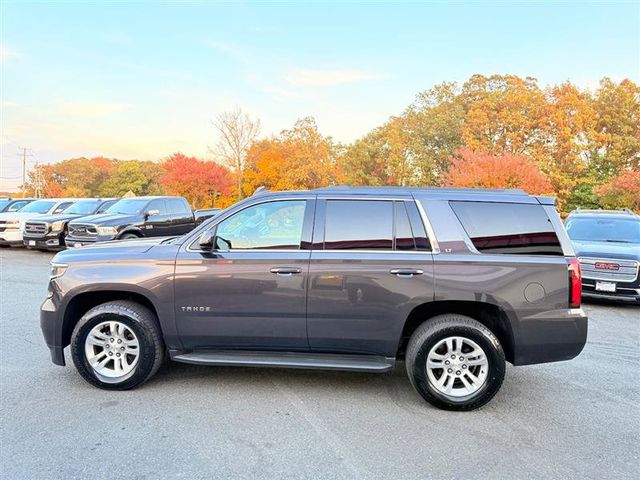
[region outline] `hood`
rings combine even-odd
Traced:
[[[45,216],[49,216],[47,214],[43,214],[30,212],[5,212],[0,214],[0,221],[15,220],[25,221],[38,218],[38,219]]]
[[[72,222],[74,223],[91,224],[102,226],[116,226],[130,223],[134,223],[142,219],[142,215],[116,214],[111,214],[103,213],[100,214],[85,216]]]
[[[52,223],[59,221],[67,221],[75,219],[82,216],[81,214],[65,214],[64,212],[56,215],[51,214],[47,214],[37,217],[37,221],[41,222]]]
[[[588,257],[619,259],[624,259],[640,261],[640,244],[608,242],[578,241],[574,240],[572,242],[577,257],[583,256]]]
[[[104,260],[113,261],[132,259],[139,259],[141,254],[145,253],[155,246],[172,237],[153,237],[128,240],[120,240],[103,242],[76,248],[70,248],[59,253],[54,257],[53,262],[67,263],[77,261],[100,261]]]

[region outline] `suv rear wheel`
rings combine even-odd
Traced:
[[[489,402],[498,391],[504,378],[505,370],[505,359],[503,349],[494,334],[478,321],[466,316],[455,314],[444,314],[429,319],[414,332],[408,344],[405,361],[408,375],[412,384],[425,400],[438,408],[450,410],[472,410],[480,407]]]
[[[88,311],[75,326],[71,340],[71,351],[74,364],[83,378],[91,384],[100,388],[112,390],[125,390],[133,388],[143,383],[153,376],[161,365],[165,353],[156,317],[149,309],[135,302],[129,301],[114,301],[99,305]]]

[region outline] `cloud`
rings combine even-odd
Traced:
[[[68,115],[90,117],[98,117],[122,111],[131,108],[131,104],[105,103],[62,103],[61,108],[62,112]]]
[[[343,70],[335,69],[317,70],[297,69],[285,76],[285,81],[293,86],[310,87],[324,87],[370,80],[381,78],[380,75],[365,71],[353,70]]]
[[[0,46],[0,63],[5,63],[11,59],[15,58],[19,56],[17,52],[15,50],[8,46],[4,44],[3,44],[1,45]]]

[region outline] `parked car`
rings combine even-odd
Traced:
[[[164,196],[149,196],[145,197],[122,198],[106,210],[103,214],[90,216],[69,222],[65,245],[75,247],[105,241],[149,237],[181,235],[190,231],[196,226],[195,214],[191,209],[186,199],[182,197]],[[208,214],[202,214],[206,219]]]
[[[0,213],[0,246],[23,246],[23,234],[25,222],[49,214],[58,214],[64,211],[75,202],[75,199],[55,199],[40,199],[29,203],[16,212],[8,212]]]
[[[0,200],[0,213],[7,212],[14,212],[18,211],[25,206],[30,203],[36,199],[30,198],[19,198],[13,199],[9,197],[2,197]]]
[[[571,213],[564,222],[581,265],[583,294],[590,296],[601,296],[640,301],[640,280],[639,276],[640,260],[640,217],[629,210],[590,210],[578,209]]]
[[[174,361],[198,364],[260,366],[380,372],[391,371],[398,360],[404,360],[410,381],[426,401],[446,410],[470,410],[486,404],[500,388],[505,374],[505,360],[517,365],[569,360],[580,353],[587,339],[587,318],[580,307],[580,267],[551,198],[529,196],[521,190],[389,188],[330,188],[311,191],[260,193],[236,204],[182,237],[119,242],[61,252],[53,259],[49,293],[41,309],[41,327],[54,364],[65,365],[63,349],[70,344],[72,360],[85,381],[103,389],[122,390],[136,387],[153,376],[167,354]]]
[[[118,200],[113,198],[101,199],[96,198],[92,199],[85,199],[79,200],[61,213],[41,216],[32,220],[26,221],[23,236],[23,243],[28,248],[43,250],[59,250],[65,248],[65,239],[67,232],[67,226],[69,221],[92,215],[103,213]]]

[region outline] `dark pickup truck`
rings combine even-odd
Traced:
[[[42,216],[25,223],[23,235],[23,242],[25,246],[30,249],[57,251],[65,248],[65,240],[67,233],[67,226],[70,221],[91,215],[101,214],[118,201],[118,199],[112,198],[104,199],[94,198],[88,199],[78,200],[61,213]]]
[[[170,236],[181,235],[190,231],[204,220],[215,215],[216,209],[192,211],[186,199],[182,197],[168,196],[148,196],[142,197],[124,198],[115,203],[103,213],[85,217],[69,222],[67,235],[65,239],[66,246],[75,247],[104,241],[147,237]]]

